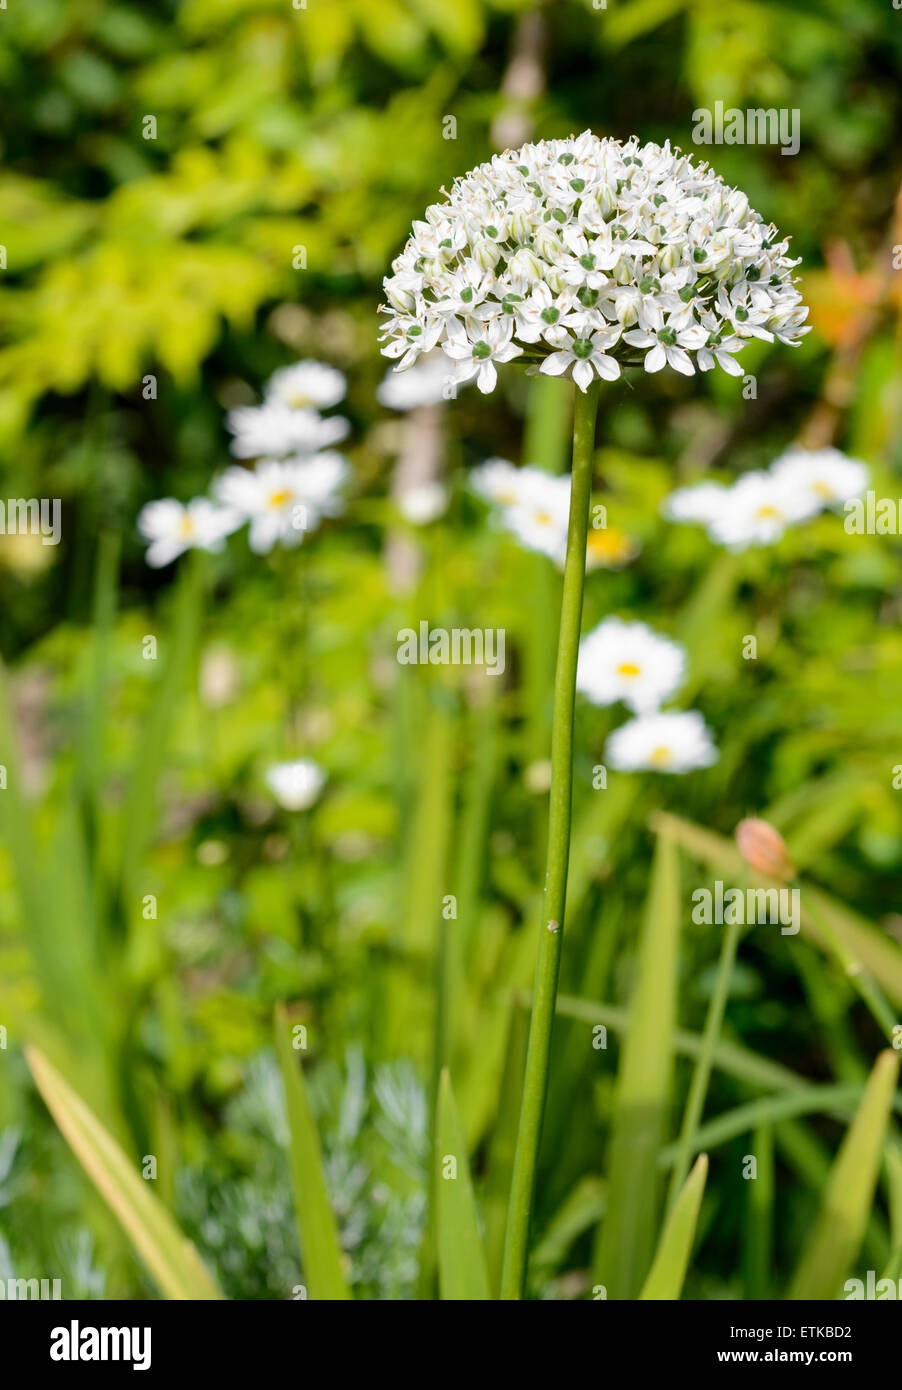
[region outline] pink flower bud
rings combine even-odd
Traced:
[[[735,836],[738,847],[747,864],[756,872],[765,876],[787,881],[796,877],[796,869],[789,857],[783,838],[772,826],[763,820],[755,818],[746,818],[736,826]]]

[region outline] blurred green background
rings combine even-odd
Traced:
[[[505,1061],[520,1034],[515,991],[529,991],[544,848],[544,781],[559,574],[493,530],[463,484],[469,467],[494,454],[560,471],[566,462],[569,400],[562,382],[534,392],[509,368],[497,392],[402,417],[377,403],[380,280],[439,187],[507,145],[582,131],[691,145],[694,108],[715,104],[798,108],[802,149],[729,145],[699,152],[792,240],[814,329],[797,351],[755,343],[740,359],[758,383],[753,401],[726,375],[634,377],[602,393],[595,497],[643,549],[627,568],[588,575],[584,628],[611,612],[635,615],[687,643],[691,675],[678,703],[701,708],[722,753],[715,768],[682,778],[623,776],[595,793],[591,776],[615,717],[578,706],[574,863],[562,989],[614,1009],[630,1002],[653,837],[648,817],[663,809],[727,837],[743,814],[762,813],[782,830],[803,873],[868,924],[883,988],[902,1003],[902,799],[893,768],[902,761],[899,539],[848,535],[833,514],[790,532],[777,546],[730,556],[657,511],[674,485],[766,466],[792,441],[835,446],[869,463],[877,496],[898,496],[902,448],[899,324],[901,13],[885,0],[760,3],[714,0],[396,0],[196,0],[135,6],[100,0],[11,0],[1,15],[0,495],[62,498],[63,544],[0,535],[3,678],[0,907],[0,1273],[63,1275],[66,1297],[158,1297],[158,1292],[48,1117],[28,1075],[21,1043],[38,1040],[133,1157],[157,1156],[156,1189],[232,1298],[287,1298],[304,1277],[292,1221],[284,1112],[270,1037],[275,1002],[310,1029],[308,1078],[350,1276],[359,1297],[428,1295],[428,1135],[436,1064],[449,1060],[496,1261],[499,1217],[492,1153]],[[230,458],[224,411],[255,400],[272,370],[314,356],[346,371],[353,479],[347,513],[294,551],[257,557],[236,537],[224,553],[149,571],[134,521],[149,499],[201,494]],[[727,1138],[714,1151],[687,1298],[741,1298],[783,1291],[810,1223],[848,1111],[840,1105]],[[546,1298],[591,1297],[593,1233],[602,1211],[619,1042],[594,1050],[587,1020],[560,1024],[539,1186],[532,1292]],[[724,1034],[815,1082],[862,1083],[880,1036],[840,973],[811,942],[757,929],[740,946]],[[396,666],[396,632],[422,619],[508,631],[505,681]],[[689,921],[689,892],[718,867],[690,849],[683,867],[679,1026],[702,1029],[720,941]],[[404,525],[391,498],[391,476],[425,429],[454,495],[447,517],[425,529]],[[313,756],[329,780],[309,814],[281,811],[263,782],[269,763]],[[860,1263],[879,1272],[899,1242],[899,1193],[886,1169]],[[772,1153],[773,1189],[760,1212],[740,1175],[744,1153]],[[747,1102],[748,1082],[715,1070],[707,1117]],[[676,1135],[689,1072],[677,1061],[664,1137]],[[459,919],[442,932],[441,900],[454,893]],[[744,635],[758,636],[758,660],[742,660]],[[143,660],[144,636],[158,637],[158,660]]]

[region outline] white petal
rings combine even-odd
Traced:
[[[497,382],[497,372],[493,362],[489,360],[483,363],[478,372],[477,381],[478,389],[484,394],[491,393],[494,389]]]
[[[605,380],[612,381],[620,378],[621,370],[618,362],[614,357],[599,353],[594,353],[592,359],[599,376]]]
[[[592,366],[589,361],[584,359],[575,362],[572,375],[575,383],[584,393],[594,378],[594,371]]]

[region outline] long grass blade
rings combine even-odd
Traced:
[[[490,1299],[488,1273],[467,1157],[465,1138],[453,1094],[449,1075],[446,1068],[441,1075],[438,1094],[436,1162],[438,1166],[436,1201],[439,1282],[441,1300],[485,1301]]]
[[[660,1176],[657,1163],[669,1112],[674,1056],[673,1039],[676,1011],[679,917],[679,866],[676,845],[668,835],[657,836],[650,886],[637,956],[635,984],[626,1037],[622,1048],[615,1097],[612,1141],[610,1146],[608,1201],[594,1263],[594,1282],[605,1286],[608,1298],[635,1299],[650,1267],[658,1218]]]
[[[873,1198],[885,1135],[899,1073],[899,1055],[887,1049],[878,1056],[859,1107],[843,1141],[831,1171],[819,1215],[798,1263],[787,1298],[791,1300],[831,1300],[837,1298],[861,1244]]]
[[[678,1300],[681,1294],[696,1229],[699,1211],[708,1171],[708,1156],[702,1153],[696,1161],[680,1193],[664,1228],[653,1264],[639,1296],[640,1300]]]
[[[284,1007],[276,1006],[274,1022],[275,1048],[284,1084],[289,1130],[292,1185],[307,1291],[312,1299],[345,1300],[351,1296],[344,1273],[338,1235],[326,1185],[319,1141],[302,1074],[291,1040],[291,1028]]]
[[[167,1299],[183,1300],[214,1300],[222,1296],[207,1272],[193,1244],[183,1236],[169,1214],[113,1138],[40,1050],[30,1045],[24,1049],[34,1080],[56,1123],[92,1182],[109,1206]]]

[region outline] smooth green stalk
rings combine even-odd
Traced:
[[[895,1030],[900,1022],[879,986],[856,955],[844,944],[822,914],[813,910],[808,902],[807,910],[829,949],[889,1042],[895,1046]],[[801,883],[796,879],[793,885],[801,890]]]
[[[709,1004],[701,1051],[694,1068],[678,1143],[678,1155],[672,1175],[668,1200],[668,1210],[672,1210],[681,1192],[689,1172],[694,1138],[702,1115],[714,1058],[714,1053],[722,1024],[741,927],[739,923],[730,923],[725,931],[715,983]]]
[[[502,1300],[521,1299],[525,1284],[530,1222],[548,1074],[563,929],[570,844],[574,696],[581,621],[599,384],[594,383],[585,394],[577,393],[574,418],[572,485],[552,721],[552,772],[549,809],[549,831],[542,918],[522,1101],[510,1197],[501,1290]]]

